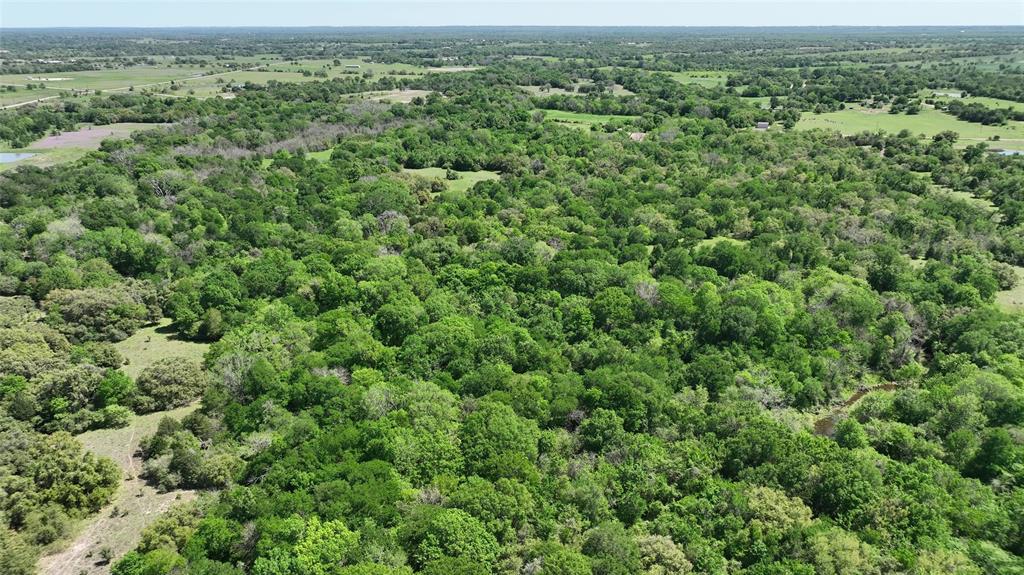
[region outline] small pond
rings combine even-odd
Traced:
[[[29,158],[37,154],[32,153],[5,152],[0,152],[0,164],[6,163],[10,163],[18,161]]]

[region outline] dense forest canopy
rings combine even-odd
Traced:
[[[184,418],[165,417],[140,446],[144,479],[161,490],[202,492],[150,524],[132,552],[97,556],[115,575],[660,574],[1024,574],[1024,158],[950,130],[924,137],[909,130],[854,133],[793,129],[809,112],[837,112],[853,104],[901,119],[929,112],[980,125],[1020,123],[1024,52],[1018,28],[985,29],[673,30],[616,29],[350,30],[5,31],[2,74],[143,69],[155,61],[237,67],[269,53],[274,63],[326,59],[324,76],[297,81],[238,82],[209,97],[124,90],[63,97],[0,111],[0,140],[19,150],[50,134],[128,122],[152,125],[63,163],[0,171],[0,573],[23,574],[113,500],[123,478],[116,464],[83,448],[76,434],[122,427],[147,414],[195,405]],[[164,356],[129,376],[121,342],[164,318],[176,338],[209,345],[202,362]],[[439,73],[336,74],[345,60],[458,68]],[[921,91],[962,90],[954,100]],[[1006,101],[1002,108],[966,95]],[[380,102],[380,93],[410,97]]]

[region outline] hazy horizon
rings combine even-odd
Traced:
[[[182,0],[175,2],[165,0],[109,1],[83,0],[38,0],[31,2],[15,0],[0,4],[0,28],[164,28],[209,27],[493,27],[907,27],[930,26],[1024,26],[1024,2],[999,0],[961,1],[902,0],[897,2],[832,0],[739,0],[723,2],[695,1],[647,1],[639,2],[562,0],[550,3],[539,0],[499,1],[446,1],[388,0],[370,3],[364,0],[306,0],[295,2],[264,0],[255,2]]]

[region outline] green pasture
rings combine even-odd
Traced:
[[[464,192],[470,189],[477,183],[482,181],[499,179],[500,175],[496,172],[483,170],[479,171],[456,171],[460,178],[454,180],[446,180],[446,170],[443,168],[432,167],[430,168],[408,169],[403,169],[403,172],[409,174],[429,179],[439,179],[445,182],[449,191],[458,192]]]
[[[626,121],[634,119],[635,116],[603,114],[594,114],[564,111],[560,110],[544,110],[545,119],[564,123],[588,125],[602,124],[612,120],[619,120]]]
[[[725,86],[729,73],[725,71],[715,71],[696,71],[664,72],[677,81],[684,84],[694,84],[709,88],[720,87]]]
[[[962,121],[950,115],[932,108],[924,107],[917,115],[890,114],[884,109],[876,110],[868,109],[856,104],[848,104],[846,110],[817,114],[807,112],[803,113],[796,127],[801,130],[820,129],[835,130],[847,135],[867,131],[872,132],[880,130],[895,133],[905,129],[929,137],[944,131],[953,131],[959,133],[961,141],[972,143],[988,140],[994,136],[999,136],[1002,144],[1013,144],[1024,143],[1024,122],[1012,122],[1006,126],[990,126]]]
[[[210,344],[189,341],[179,338],[176,332],[170,327],[171,319],[165,318],[156,324],[141,329],[126,339],[113,345],[128,362],[120,369],[134,379],[146,368],[162,358],[173,357],[182,357],[201,362]]]

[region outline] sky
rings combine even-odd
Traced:
[[[563,26],[811,26],[1024,25],[1024,0],[643,0],[632,2],[621,0],[447,0],[300,0],[296,1],[274,0],[0,0],[0,28],[31,27],[171,27],[194,26],[462,26],[485,25],[515,26],[532,25]]]

